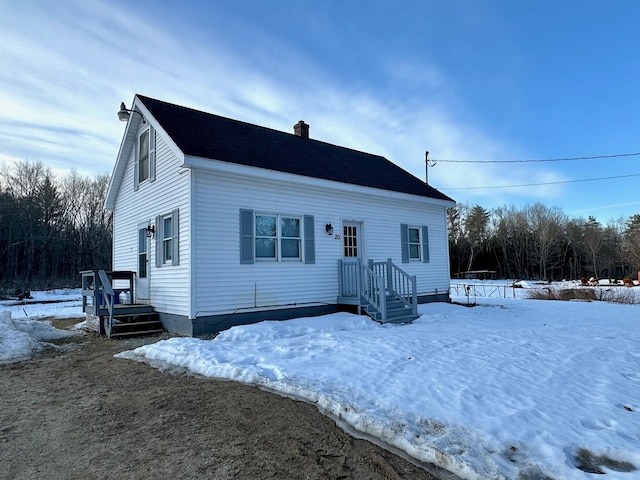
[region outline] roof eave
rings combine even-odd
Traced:
[[[214,159],[185,155],[182,167],[193,169],[200,169],[256,178],[293,183],[308,186],[313,186],[337,190],[361,193],[389,198],[408,199],[406,198],[421,199],[430,204],[436,204],[447,208],[455,205],[455,201],[436,198],[426,195],[422,195],[348,183],[268,169],[260,167],[250,166]]]

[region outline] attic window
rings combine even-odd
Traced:
[[[147,125],[138,135],[136,144],[134,148],[135,157],[134,178],[134,190],[138,190],[140,184],[147,181],[154,182],[156,169],[155,158],[156,134],[154,129],[151,125]]]
[[[138,179],[139,183],[140,183],[150,178],[150,164],[149,159],[150,155],[149,129],[147,129],[140,135],[138,144],[139,148],[138,153]]]

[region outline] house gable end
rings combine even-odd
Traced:
[[[140,114],[133,113],[127,123],[110,180],[105,200],[105,209],[113,211],[115,208],[116,199],[124,181],[126,189],[127,185],[125,178],[124,179],[127,164],[137,143],[137,138],[142,121],[142,115],[148,124],[152,127],[156,135],[162,136],[166,143],[176,156],[181,159],[182,164],[184,160],[184,155],[177,145],[170,137],[162,126],[136,96],[132,105],[132,109]],[[151,167],[152,180],[155,180],[155,165]],[[133,189],[133,181],[131,184]],[[153,142],[155,145],[155,138]]]

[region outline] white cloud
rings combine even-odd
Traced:
[[[444,71],[437,66],[414,58],[390,59],[381,69],[387,84],[396,82],[412,92],[410,97],[377,86],[374,78],[364,88],[317,62],[314,58],[266,32],[247,29],[237,34],[247,40],[239,45],[197,25],[184,25],[177,20],[151,16],[131,6],[99,2],[68,2],[63,5],[43,3],[38,6],[0,5],[0,27],[7,42],[0,46],[0,60],[5,67],[0,74],[0,158],[40,160],[54,169],[75,168],[81,173],[111,171],[124,127],[115,116],[120,101],[130,102],[135,92],[288,132],[298,120],[308,121],[312,138],[384,156],[424,179],[424,151],[429,149],[432,158],[473,159],[505,158],[508,152],[519,151],[518,147],[491,137],[460,120],[462,111]],[[507,192],[488,190],[447,192],[446,187],[540,183],[561,177],[552,170],[535,171],[524,168],[440,163],[429,171],[431,184],[464,201],[500,204],[516,195],[535,200],[557,196],[559,188],[512,189]]]

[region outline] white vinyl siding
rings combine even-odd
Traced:
[[[344,223],[353,222],[361,224],[362,238],[357,250],[363,261],[391,259],[399,265],[403,259],[403,250],[398,224],[421,226],[422,258],[427,244],[427,261],[402,264],[404,270],[418,278],[418,294],[445,293],[449,286],[449,271],[445,205],[421,197],[397,194],[368,195],[358,186],[351,191],[327,188],[326,181],[304,178],[304,185],[296,183],[296,178],[274,179],[269,172],[261,178],[235,173],[182,167],[182,163],[159,132],[150,136],[153,151],[148,181],[131,189],[138,166],[136,144],[133,139],[121,186],[114,196],[114,236],[113,269],[138,271],[138,225],[155,225],[156,232],[148,247],[148,273],[151,303],[158,312],[194,318],[204,316],[273,308],[336,303],[338,294],[338,261],[343,255],[342,231]],[[286,261],[255,261],[255,213],[277,215],[299,219],[298,227],[280,233],[278,240],[285,242],[285,254],[294,255],[297,248],[299,257]],[[162,257],[166,238],[155,220],[170,215],[173,231],[171,261]],[[335,234],[328,235],[324,228],[328,224],[333,225]],[[156,266],[155,258],[163,259],[162,265]]]
[[[148,275],[150,288],[150,302],[158,312],[189,316],[190,310],[190,285],[189,280],[190,234],[187,220],[189,216],[189,194],[190,174],[188,170],[180,169],[180,162],[160,135],[152,135],[158,138],[155,142],[155,167],[150,173],[150,181],[155,177],[155,181],[145,182],[136,190],[131,188],[137,166],[136,157],[136,148],[132,149],[124,174],[122,185],[118,192],[115,203],[113,232],[114,236],[113,269],[137,271],[139,267],[138,248],[139,239],[138,225],[142,223],[156,226],[155,238],[150,242],[150,249],[147,253],[151,259]],[[159,215],[166,215],[174,212],[186,221],[176,221],[176,234],[171,263],[179,259],[179,265],[157,268],[156,261],[158,250],[156,241],[160,233],[154,219]]]
[[[338,234],[342,233],[343,222],[362,222],[363,245],[359,246],[359,252],[364,261],[370,259],[378,261],[390,258],[400,266],[402,260],[399,221],[412,225],[429,225],[431,238],[431,263],[413,262],[401,266],[411,275],[417,275],[418,293],[445,293],[449,287],[449,272],[445,206],[429,204],[429,199],[408,195],[401,199],[330,190],[322,187],[300,186],[292,182],[255,178],[223,172],[212,172],[194,169],[194,217],[198,222],[195,232],[194,247],[197,251],[197,261],[194,266],[195,310],[198,316],[230,313],[239,309],[267,308],[315,303],[335,304],[338,296],[338,261],[344,255],[341,235],[327,235],[325,224],[332,224]],[[304,232],[302,243],[313,245],[313,262],[308,261],[305,245],[304,262],[257,261],[253,257],[256,251],[245,248],[253,242],[255,223],[249,220],[263,212],[281,212],[283,205],[290,208],[294,199],[295,211],[314,224],[313,237],[307,239]]]

